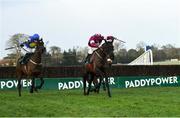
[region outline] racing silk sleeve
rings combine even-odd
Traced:
[[[94,48],[98,48],[98,46],[93,40],[88,43],[89,46]]]
[[[20,46],[23,47],[25,46],[26,48],[30,48],[30,44],[29,46],[30,42],[28,41],[24,41],[26,42],[21,43]]]
[[[20,43],[20,46],[23,47],[26,45],[27,41]]]
[[[30,48],[29,42],[26,42],[25,45],[27,48]]]
[[[98,48],[98,46],[96,42],[95,43],[95,38],[93,37],[91,37],[88,43],[89,46],[94,48]]]

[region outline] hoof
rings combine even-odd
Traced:
[[[33,90],[30,90],[30,93],[33,93]]]
[[[38,89],[36,88],[33,90],[38,93]]]

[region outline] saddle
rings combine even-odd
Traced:
[[[20,57],[19,62],[21,64],[27,64],[31,57],[34,53],[26,53],[24,56]]]
[[[87,57],[85,64],[86,68],[91,72],[95,71],[93,69],[94,67],[93,66],[94,54],[89,54]]]
[[[84,62],[86,63],[84,64],[92,64],[92,63],[94,59],[94,53],[92,54],[88,54]]]

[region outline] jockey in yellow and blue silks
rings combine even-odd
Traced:
[[[40,38],[41,37],[37,34],[32,35],[34,36],[29,36],[29,39],[26,41],[20,44],[20,47],[24,47],[24,46],[28,49],[34,49],[37,45],[37,43]],[[25,54],[26,55],[22,57],[19,62],[22,64],[26,64],[28,62],[28,58],[34,53],[31,52],[29,52]]]
[[[40,36],[37,34],[32,35],[34,36],[29,36],[29,39],[26,41],[20,44],[21,47],[26,46],[28,48],[32,49],[36,47],[37,45],[37,41],[39,40]]]

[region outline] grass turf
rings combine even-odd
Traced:
[[[112,98],[109,98],[105,92],[101,90],[101,94],[92,93],[91,92],[89,96],[85,96],[82,94],[82,90],[68,90],[64,91],[50,90],[42,90],[38,93],[31,94],[26,90],[22,91],[22,97],[18,97],[17,90],[0,90],[0,116],[5,116],[9,117],[11,116],[15,116],[19,117],[20,116],[24,117],[29,116],[29,117],[34,116],[44,116],[49,117],[53,116],[54,117],[59,116],[66,117],[66,116],[70,117],[74,117],[78,116],[82,117],[87,116],[99,116],[97,117],[106,116],[119,116],[126,117],[124,116],[132,117],[130,116],[138,117],[143,116],[141,117],[146,117],[150,116],[155,117],[161,117],[180,116],[180,87],[150,87],[148,88],[140,88],[118,89],[112,89]]]

